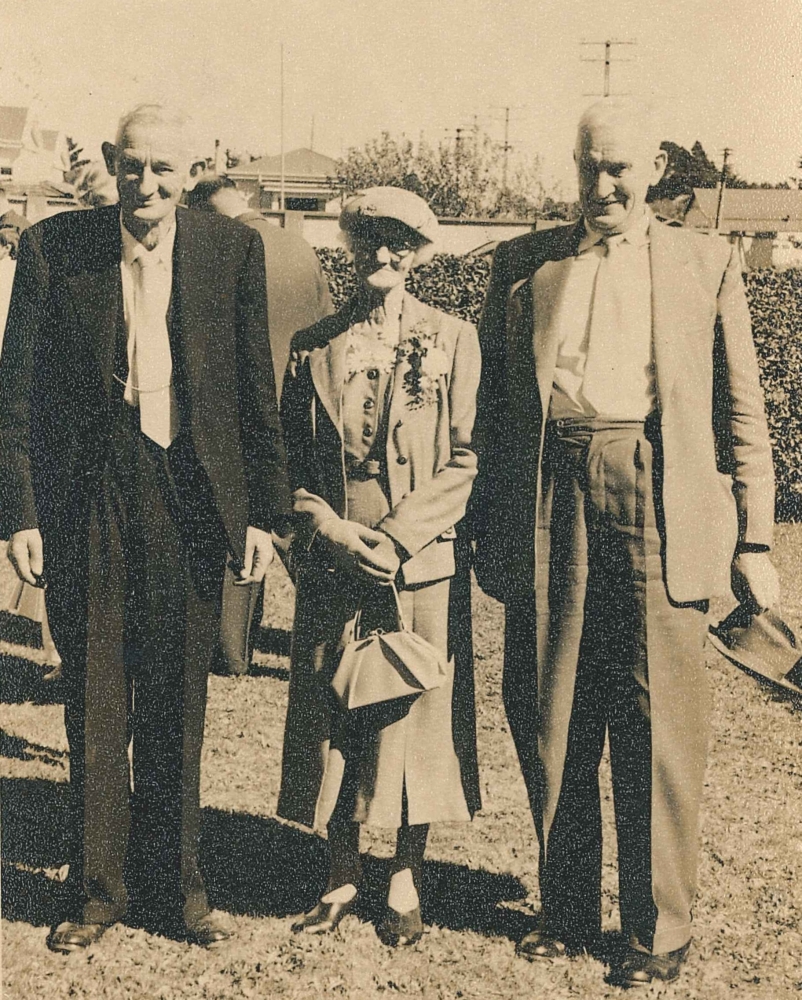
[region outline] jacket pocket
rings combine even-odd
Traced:
[[[401,571],[404,583],[408,586],[425,583],[430,583],[452,577],[455,573],[454,542],[449,540],[443,541],[436,539],[402,565]]]

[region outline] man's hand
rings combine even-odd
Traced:
[[[234,582],[234,586],[243,586],[261,582],[264,578],[267,568],[274,559],[274,548],[271,534],[257,527],[249,526],[246,532],[245,549],[243,565],[238,577]]]
[[[14,533],[8,543],[7,554],[19,578],[33,586],[40,586],[44,568],[43,542],[39,528],[21,530]]]
[[[319,535],[323,540],[336,567],[347,572],[361,574],[379,583],[387,585],[393,581],[400,565],[400,559],[391,538],[383,533],[351,521],[336,517],[332,517],[323,522],[319,529]]]
[[[736,556],[732,564],[732,586],[733,592],[740,603],[753,607],[756,612],[760,613],[777,605],[780,597],[780,588],[778,576],[767,552],[743,552]]]

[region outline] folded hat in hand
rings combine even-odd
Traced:
[[[772,683],[798,694],[802,694],[802,649],[792,629],[770,609],[758,614],[743,604],[737,607],[718,625],[709,627],[710,641],[718,651],[736,665]]]

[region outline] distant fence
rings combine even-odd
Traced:
[[[439,244],[442,252],[461,256],[486,244],[510,239],[536,229],[552,228],[562,223],[551,220],[524,221],[516,220],[477,220],[441,218]],[[269,211],[261,213],[269,222],[301,234],[315,248],[336,248],[342,245],[338,224],[338,215],[333,213],[318,213]]]

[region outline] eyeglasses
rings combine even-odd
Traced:
[[[391,238],[383,239],[379,237],[371,238],[358,238],[354,240],[354,250],[370,253],[374,253],[380,249],[385,248],[389,251],[391,255],[397,259],[403,259],[414,253],[417,247],[406,242]]]

